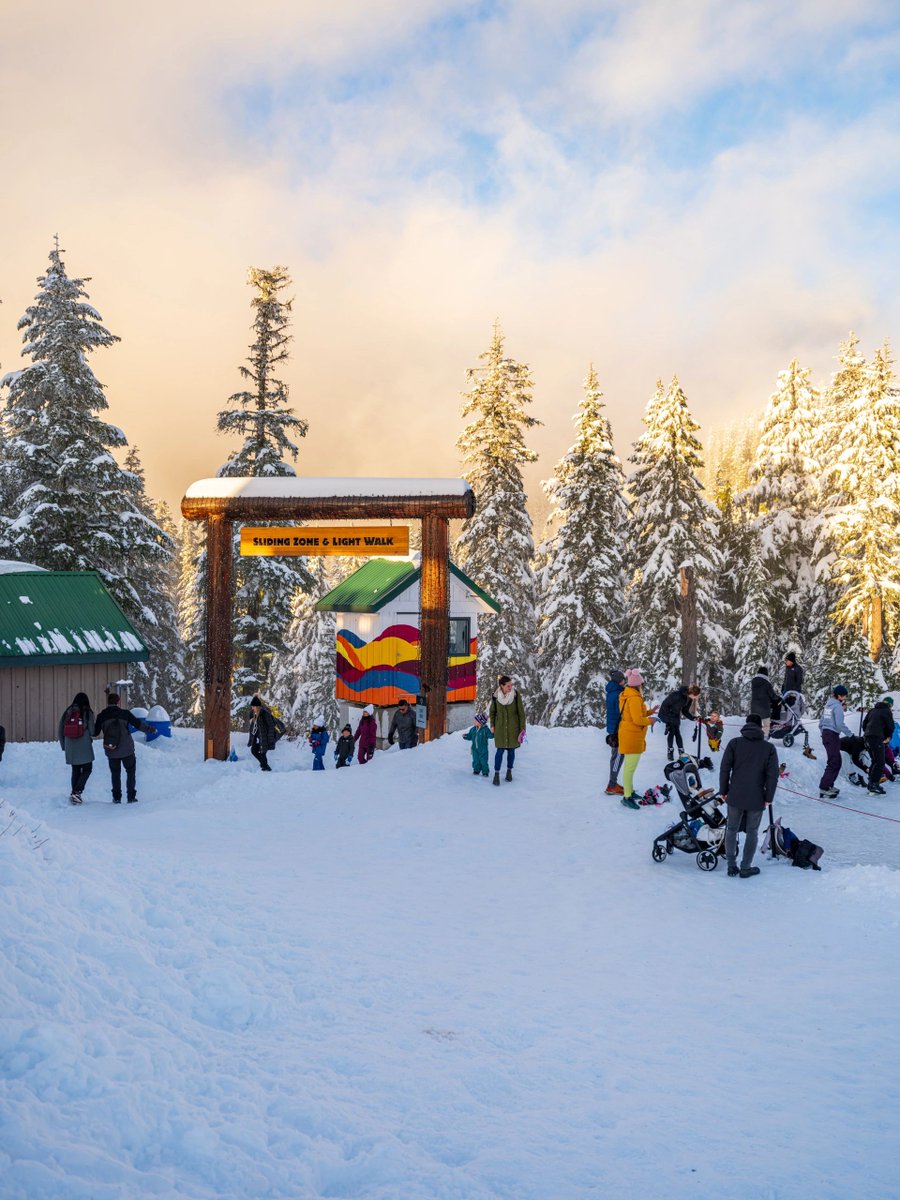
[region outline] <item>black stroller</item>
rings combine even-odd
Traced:
[[[667,765],[664,771],[669,787],[674,786],[683,805],[679,819],[654,840],[651,853],[655,862],[663,862],[675,849],[695,854],[698,868],[707,872],[716,869],[719,857],[724,857],[724,838],[726,818],[721,809],[721,798],[715,794],[713,788],[703,788],[700,770],[713,768],[710,758],[699,759],[683,754],[679,759]]]
[[[809,746],[809,734],[803,722],[803,716],[806,710],[805,698],[800,693],[791,691],[784,694],[777,715],[773,712],[769,736],[773,740],[781,740],[785,748],[790,748],[798,737],[803,736],[803,754],[808,757],[816,757]]]

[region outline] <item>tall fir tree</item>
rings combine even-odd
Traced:
[[[597,725],[604,716],[604,690],[608,671],[622,663],[624,648],[625,529],[628,511],[624,495],[624,472],[612,444],[612,433],[595,369],[591,364],[584,386],[584,395],[575,420],[577,438],[543,487],[551,503],[549,526],[551,532],[541,550],[539,579],[538,669],[541,677],[544,705],[540,718],[542,724],[570,726]]]
[[[291,439],[305,436],[309,423],[295,415],[289,404],[289,388],[277,374],[288,358],[291,336],[288,332],[292,302],[282,294],[292,283],[284,266],[267,270],[252,268],[248,280],[253,292],[254,336],[247,363],[239,368],[247,387],[228,398],[230,407],[218,415],[219,432],[242,434],[244,441],[217,473],[221,476],[293,477],[295,470],[286,460],[296,461],[299,447]],[[309,590],[314,583],[302,559],[255,557],[242,558],[236,554],[234,634],[234,716],[245,715],[253,692],[265,691],[272,656],[283,648],[296,590]]]
[[[269,692],[292,733],[306,734],[317,717],[324,717],[326,730],[335,731],[340,717],[335,695],[336,673],[336,619],[334,613],[316,611],[316,603],[331,589],[333,578],[327,558],[311,560],[310,572],[315,584],[310,592],[297,591],[294,598],[291,621],[286,636],[284,649],[274,657],[271,671]]]
[[[526,411],[532,400],[533,383],[527,366],[504,355],[504,336],[496,323],[490,347],[480,358],[482,366],[468,369],[462,416],[470,419],[457,443],[462,455],[465,474],[477,497],[476,514],[465,522],[456,545],[456,557],[461,567],[503,607],[501,613],[482,618],[479,624],[477,697],[481,707],[488,704],[500,673],[514,677],[528,701],[537,701],[535,662],[536,611],[533,534],[522,475],[522,465],[536,461],[537,454],[526,446],[525,431],[541,423]]]
[[[698,625],[698,681],[706,686],[719,687],[729,640],[719,593],[723,565],[717,542],[717,517],[712,505],[704,498],[698,475],[703,466],[697,425],[690,413],[687,399],[676,376],[667,390],[659,383],[645,415],[646,431],[636,443],[630,460],[636,468],[629,482],[632,503],[631,552],[634,568],[629,588],[632,619],[631,657],[656,693],[693,680],[682,680],[680,567],[693,566]]]
[[[891,611],[900,607],[900,563],[895,552],[900,532],[900,394],[893,386],[894,376],[890,351],[885,344],[865,372],[865,383],[847,409],[842,444],[835,460],[824,471],[836,501],[829,510],[829,531],[835,554],[831,576],[839,591],[833,614],[840,624],[854,626],[867,638],[870,657],[877,662],[881,654]]]
[[[770,657],[779,659],[791,648],[807,663],[810,687],[814,678],[815,649],[823,640],[822,609],[816,602],[821,586],[817,578],[816,529],[817,490],[816,419],[822,405],[810,379],[810,370],[794,359],[786,370],[781,372],[764,414],[757,450],[750,474],[750,484],[742,498],[752,516],[763,572],[761,599],[767,609],[765,620],[770,630]],[[747,681],[742,672],[741,682],[745,690]]]
[[[169,539],[151,514],[142,510],[141,479],[118,464],[111,451],[128,445],[124,432],[98,416],[109,408],[106,396],[87,359],[94,351],[114,345],[119,339],[105,328],[85,289],[89,279],[68,278],[57,241],[49,255],[50,265],[39,279],[35,303],[27,308],[17,326],[23,333],[23,354],[32,364],[5,377],[7,400],[3,421],[7,439],[0,468],[0,494],[5,514],[0,536],[5,554],[52,570],[95,570],[152,650],[155,633],[167,618],[165,606],[147,580],[164,571],[172,551]]]
[[[758,531],[751,531],[749,551],[742,577],[743,602],[739,614],[740,618],[734,645],[735,672],[737,708],[745,712],[750,699],[750,682],[760,666],[770,664],[774,639],[769,592],[770,584]]]

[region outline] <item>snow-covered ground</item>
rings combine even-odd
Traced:
[[[203,763],[197,732],[139,748],[139,805],[110,805],[106,762],[98,761],[81,809],[66,804],[68,774],[57,746],[11,744],[0,767],[0,831],[11,805],[18,819],[0,839],[3,921],[0,931],[0,1196],[5,1200],[128,1200],[139,1197],[431,1200],[568,1200],[572,1198],[884,1198],[900,1196],[900,1037],[898,1033],[900,824],[875,820],[780,791],[777,809],[794,830],[826,847],[821,874],[763,861],[761,877],[747,881],[700,872],[689,854],[654,864],[650,844],[673,816],[671,806],[632,813],[602,794],[609,754],[598,732],[532,729],[513,784],[496,789],[470,772],[467,746],[458,734],[412,752],[381,754],[367,767],[312,775],[306,748],[281,744],[265,777],[239,742],[240,763]],[[842,781],[842,802],[900,820],[900,787],[873,799]],[[794,747],[782,754],[790,769],[785,785],[813,795],[820,770]],[[661,780],[663,740],[657,731],[637,776],[641,788]]]

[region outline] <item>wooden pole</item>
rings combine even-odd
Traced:
[[[698,630],[694,569],[690,564],[680,567],[680,580],[681,602],[680,606],[681,630],[682,678],[683,683],[689,686],[697,682]]]
[[[232,668],[233,523],[218,515],[210,515],[207,520],[207,588],[205,678],[205,741],[204,758],[227,759],[230,751]]]
[[[444,516],[427,515],[422,518],[421,617],[420,674],[422,689],[427,694],[428,718],[425,741],[435,740],[446,732],[449,637],[449,522]]]

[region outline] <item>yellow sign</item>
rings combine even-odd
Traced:
[[[402,556],[409,554],[409,528],[404,526],[375,527],[308,526],[304,527],[242,527],[240,551],[242,556]]]

